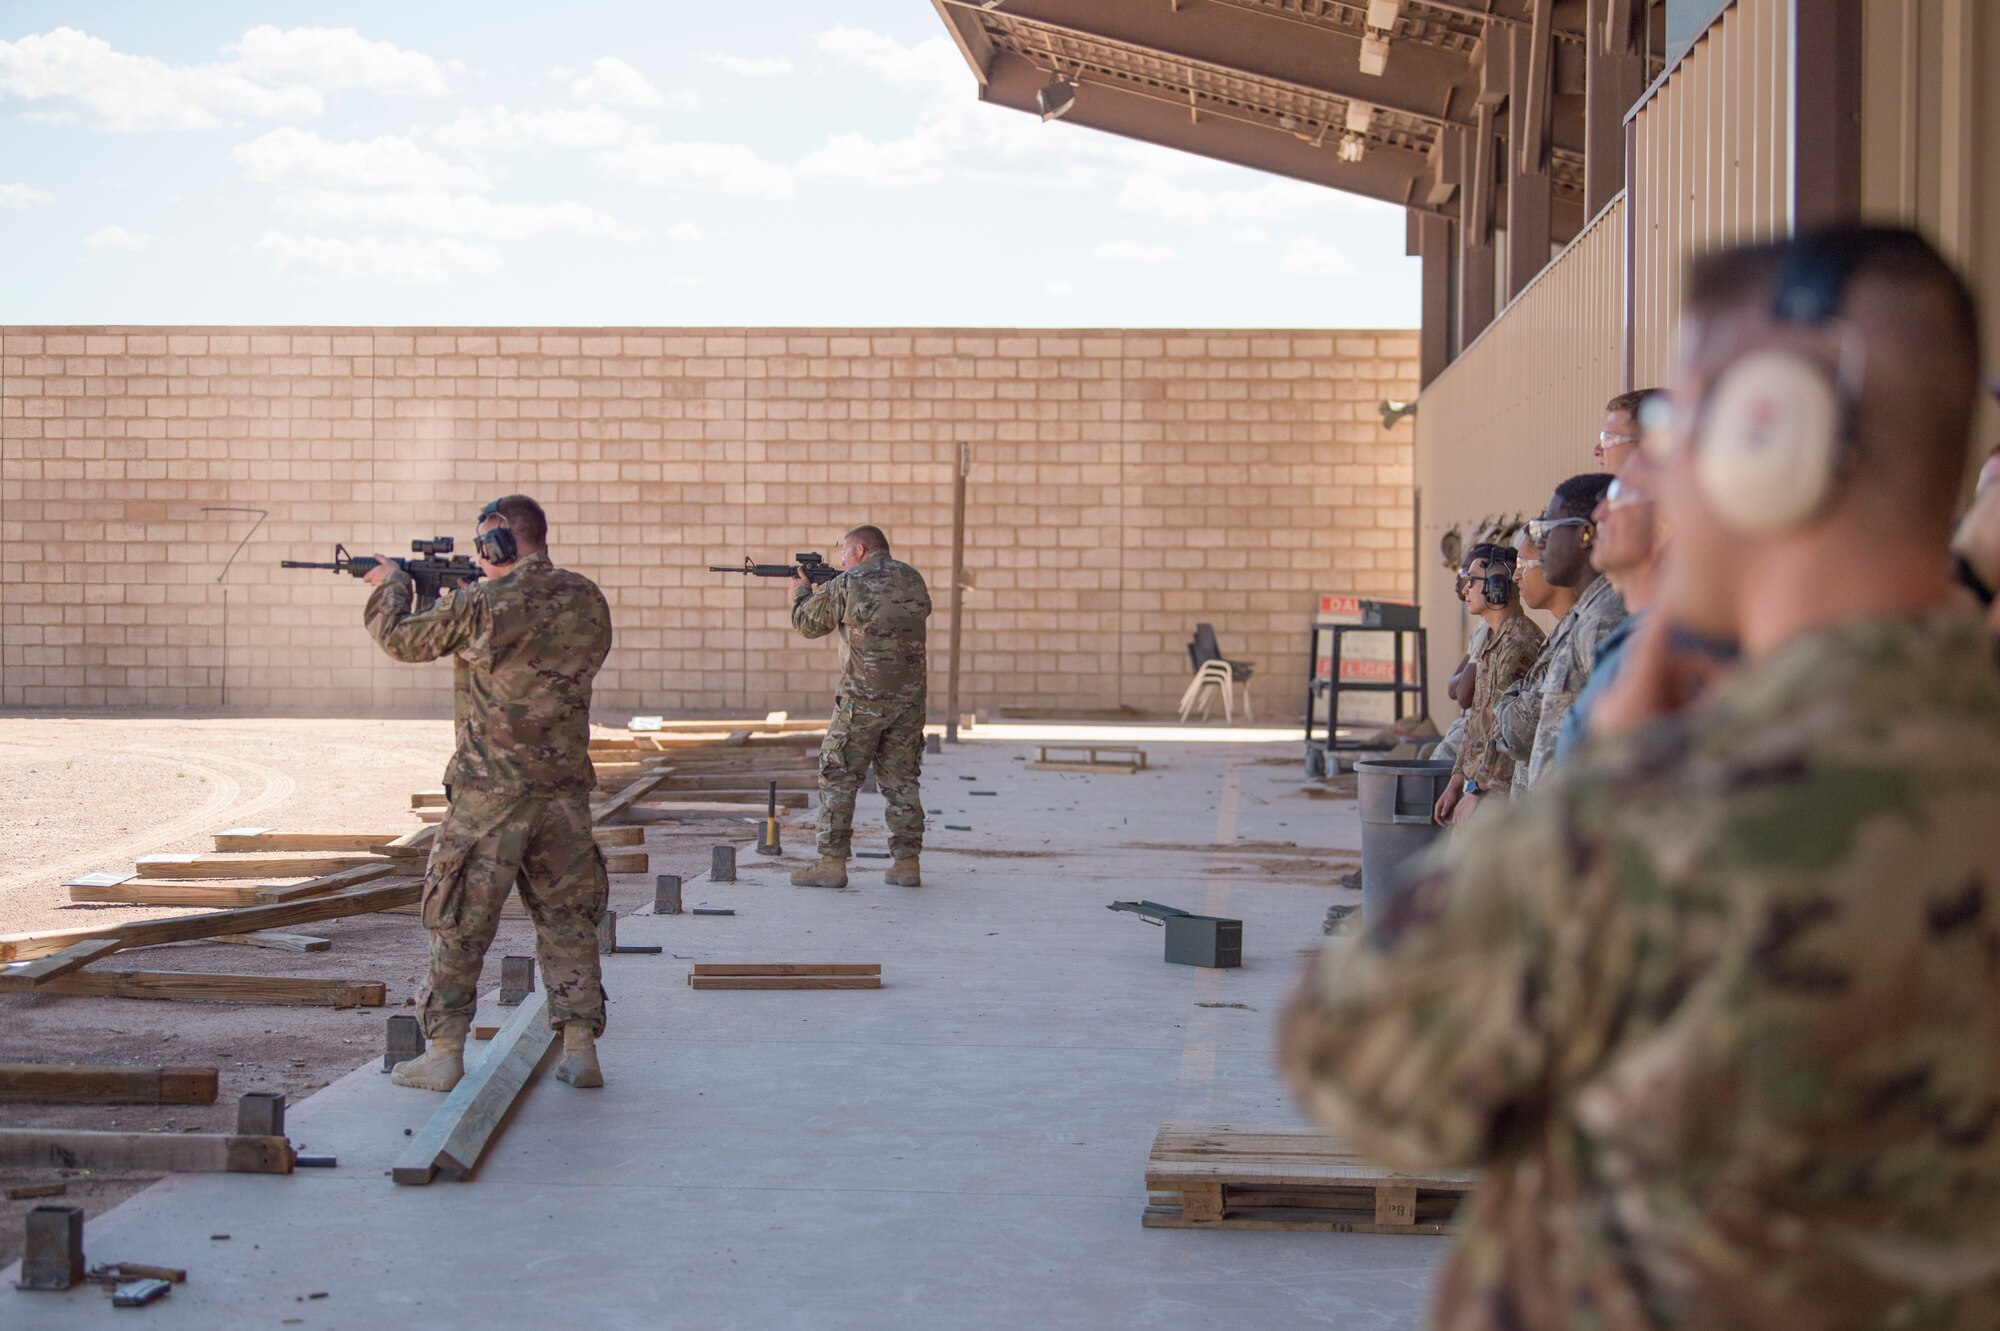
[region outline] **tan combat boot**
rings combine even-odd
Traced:
[[[845,860],[821,856],[816,864],[795,870],[790,876],[790,880],[794,885],[811,887],[844,888],[848,885],[848,879]]]
[[[437,1092],[447,1092],[453,1089],[464,1076],[463,1054],[465,1039],[461,1037],[440,1037],[433,1039],[424,1055],[395,1065],[391,1074],[393,1083],[400,1086]]]
[[[884,880],[887,884],[895,886],[917,887],[921,885],[919,856],[913,854],[906,857],[896,858],[890,868],[885,871]]]
[[[596,1053],[594,1032],[586,1022],[570,1021],[563,1025],[563,1053],[554,1074],[560,1080],[579,1088],[601,1088],[604,1082]]]

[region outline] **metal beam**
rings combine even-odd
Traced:
[[[1491,322],[1495,313],[1495,256],[1492,229],[1495,159],[1494,109],[1488,105],[1479,108],[1480,126],[1474,131],[1468,180],[1460,192],[1461,214],[1457,229],[1459,242],[1458,265],[1459,304],[1458,341],[1453,354],[1461,353]]]
[[[1359,73],[1360,38],[1340,31],[1264,18],[1242,8],[1195,4],[1177,12],[1156,0],[1007,0],[1003,8],[986,12],[973,0],[934,0],[940,9],[967,14],[980,24],[1016,21],[1132,46],[1165,58],[1216,65],[1241,74],[1280,81],[1327,96],[1356,101],[1436,123],[1469,123],[1465,102],[1474,83],[1470,61],[1456,53],[1412,43],[1398,43],[1390,75],[1378,78]]]
[[[1070,125],[1094,129],[1368,197],[1396,205],[1426,210],[1421,184],[1428,174],[1428,161],[1422,154],[1373,144],[1362,162],[1342,163],[1331,140],[1321,148],[1253,122],[1222,115],[1204,103],[1200,124],[1189,124],[1186,102],[1174,94],[1147,96],[1125,86],[1110,86],[1085,80],[1072,109],[1050,132],[1063,133]],[[1024,57],[996,49],[983,99],[993,104],[1036,115],[1035,95],[1049,74]]]
[[[1552,183],[1548,165],[1546,125],[1549,103],[1545,85],[1550,71],[1546,51],[1549,43],[1548,22],[1551,0],[1537,0],[1534,27],[1510,30],[1512,84],[1508,101],[1507,296],[1510,300],[1524,290],[1549,262],[1551,253]]]
[[[1585,156],[1585,189],[1583,209],[1586,218],[1595,216],[1625,184],[1624,114],[1645,89],[1645,61],[1639,26],[1632,18],[1635,0],[1590,0],[1586,27]]]
[[[1791,220],[1794,231],[1857,218],[1860,212],[1861,8],[1854,0],[1791,0],[1789,17],[1792,57],[1790,125],[1792,174]]]
[[[992,48],[983,28],[972,14],[943,0],[932,0],[933,6],[945,24],[947,31],[970,67],[982,88],[987,84],[992,55]]]

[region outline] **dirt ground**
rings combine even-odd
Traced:
[[[452,745],[449,721],[0,715],[0,932],[58,929],[188,913],[187,908],[80,905],[68,902],[63,880],[97,870],[128,872],[139,855],[213,850],[212,833],[246,825],[286,831],[409,831],[421,826],[409,808],[410,792],[438,786]],[[368,915],[297,927],[332,942],[330,951],[302,954],[220,943],[180,943],[120,953],[110,967],[380,980],[388,987],[386,1008],[335,1009],[0,993],[0,1062],[216,1066],[221,1090],[212,1106],[97,1106],[0,1103],[0,1125],[159,1131],[232,1131],[238,1095],[248,1090],[280,1090],[295,1102],[383,1051],[385,1018],[412,1003],[422,981],[427,941],[416,915]],[[24,1212],[45,1200],[83,1205],[94,1216],[152,1181],[156,1176],[97,1176],[0,1168],[0,1189],[63,1180],[69,1191],[58,1199],[0,1200],[0,1266],[19,1256]],[[705,871],[717,831],[682,835],[654,825],[647,830],[650,872],[612,878],[612,904],[622,915],[652,900],[652,874]],[[525,919],[503,919],[491,956],[532,953],[532,929]]]

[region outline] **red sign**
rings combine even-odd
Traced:
[[[1343,655],[1341,677],[1344,682],[1357,683],[1389,683],[1394,681],[1395,673],[1393,662],[1385,660],[1372,660]],[[1319,679],[1331,678],[1331,657],[1318,657],[1314,671]],[[1416,683],[1414,662],[1406,661],[1403,668],[1404,683]]]

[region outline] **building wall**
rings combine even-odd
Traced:
[[[790,634],[785,584],[707,573],[705,565],[831,549],[848,526],[876,521],[933,585],[933,699],[942,716],[954,455],[970,445],[963,707],[1170,709],[1186,680],[1184,643],[1198,619],[1214,623],[1227,653],[1257,661],[1261,715],[1297,715],[1302,631],[1318,592],[1409,595],[1411,463],[1407,428],[1384,433],[1375,404],[1415,395],[1414,332],[916,330],[0,328],[0,707],[103,706],[372,715],[434,713],[448,701],[448,669],[395,666],[375,651],[359,624],[365,589],[333,573],[280,571],[278,559],[329,559],[334,544],[400,554],[413,537],[470,536],[478,506],[503,491],[529,491],[550,509],[557,560],[597,579],[613,603],[617,642],[597,687],[602,715],[825,710],[834,649]]]
[[[1606,399],[1619,391],[1622,377],[1625,201],[1616,198],[1422,395],[1416,417],[1416,472],[1422,498],[1421,596],[1432,641],[1432,705],[1441,717],[1457,714],[1442,691],[1451,667],[1462,653],[1470,623],[1453,596],[1454,570],[1440,553],[1443,537],[1454,530],[1467,545],[1488,524],[1539,515],[1561,480],[1596,468],[1593,453]]]

